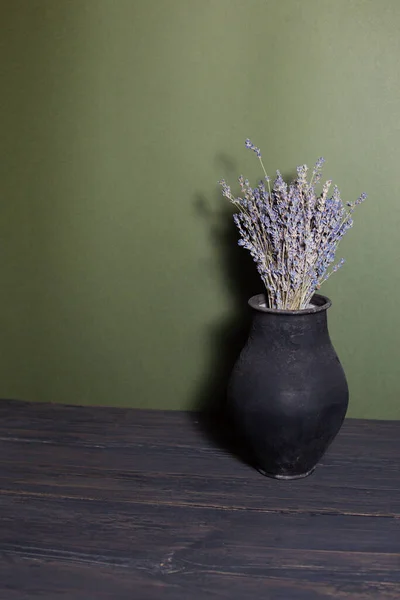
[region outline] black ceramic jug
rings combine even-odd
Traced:
[[[263,474],[280,479],[293,479],[307,476],[311,473],[337,434],[343,422],[348,407],[348,388],[344,372],[330,340],[327,324],[327,310],[331,305],[330,299],[320,295],[314,295],[310,308],[298,311],[277,310],[266,308],[263,294],[250,298],[249,303],[253,311],[253,320],[248,340],[234,368],[228,388],[228,400],[236,426],[252,453],[257,467]]]

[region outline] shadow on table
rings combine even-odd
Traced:
[[[210,232],[211,243],[215,251],[216,263],[233,300],[233,309],[226,321],[211,327],[209,335],[209,362],[205,378],[201,385],[194,403],[195,417],[204,435],[215,445],[226,450],[244,462],[253,466],[254,461],[241,436],[235,427],[226,399],[227,384],[235,362],[246,341],[250,327],[251,313],[247,303],[249,298],[255,294],[262,292],[262,285],[255,266],[249,254],[238,246],[238,234],[232,220],[232,211],[229,204],[225,205],[217,212],[211,211],[205,198],[196,197],[196,211],[205,219]]]

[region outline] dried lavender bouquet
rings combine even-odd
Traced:
[[[297,168],[297,178],[289,185],[285,183],[279,170],[272,188],[263,163],[260,149],[247,139],[245,145],[258,156],[265,178],[253,189],[248,180],[240,176],[241,197],[234,197],[225,179],[220,182],[223,194],[238,210],[233,217],[240,234],[239,245],[248,250],[253,258],[266,289],[266,297],[269,308],[281,310],[300,310],[308,307],[314,294],[328,277],[343,265],[344,258],[334,264],[339,241],[353,224],[352,216],[356,206],[365,200],[367,194],[363,193],[353,202],[343,203],[337,185],[333,189],[333,194],[328,196],[333,181],[327,180],[318,195],[315,188],[320,180],[324,159],[319,158],[308,182],[308,168],[305,164]]]

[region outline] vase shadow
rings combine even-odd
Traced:
[[[227,387],[233,367],[247,339],[251,320],[251,311],[247,304],[250,297],[263,291],[263,287],[254,264],[248,253],[238,246],[238,234],[232,219],[232,211],[229,203],[225,204],[218,189],[218,199],[211,206],[222,205],[218,210],[212,209],[207,199],[200,195],[196,196],[195,205],[196,212],[205,220],[210,236],[210,241],[215,251],[215,261],[232,299],[233,307],[228,318],[223,322],[219,321],[215,326],[211,326],[208,337],[209,359],[205,377],[193,402],[194,417],[203,434],[215,445],[230,453],[243,462],[254,467],[255,461],[242,436],[235,426],[227,400]]]

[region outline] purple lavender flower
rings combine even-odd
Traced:
[[[247,148],[255,152],[258,158],[261,158],[261,153],[260,149],[253,144],[252,143],[250,139],[246,139],[245,144],[246,148]]]
[[[312,174],[311,184],[314,185],[320,180],[322,172],[322,169],[325,162],[325,159],[321,156],[317,161],[314,167]]]
[[[335,185],[332,196],[328,196],[332,181],[327,181],[322,187],[322,193],[316,194],[315,187],[321,177],[321,173],[324,162],[323,158],[318,159],[308,183],[308,169],[305,164],[297,168],[297,177],[289,186],[285,183],[279,170],[271,191],[269,184],[269,179],[262,162],[261,151],[247,138],[245,146],[255,152],[260,161],[265,177],[254,189],[243,176],[239,177],[242,197],[234,197],[230,188],[224,180],[220,182],[223,194],[238,209],[233,218],[239,232],[239,245],[248,250],[256,264],[257,269],[266,288],[269,306],[273,308],[294,310],[305,308],[320,285],[343,265],[344,259],[335,264],[336,251],[338,244],[343,236],[353,224],[352,215],[356,206],[365,200],[367,194],[362,193],[356,201],[343,204],[339,190]]]

